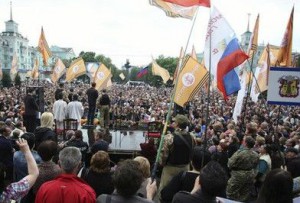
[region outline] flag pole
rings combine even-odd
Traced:
[[[211,82],[211,53],[212,37],[212,33],[210,33],[209,44],[209,78],[208,82],[207,99],[206,113],[205,118],[205,129],[204,136],[203,149],[206,150],[207,146],[207,142],[208,126],[210,122],[209,119],[209,115],[210,97]],[[201,167],[205,166],[204,165],[204,154],[206,153],[203,153],[202,158]],[[210,8],[209,22],[211,20],[212,12],[212,5]],[[211,6],[212,4],[212,0],[211,1]],[[205,101],[204,102],[205,104]]]
[[[244,107],[245,112],[242,122],[242,126],[244,126],[245,122],[246,113],[248,102],[250,95],[252,85],[252,77],[253,77],[256,76],[253,73],[253,66],[254,56],[256,52],[253,52],[252,59],[251,57],[250,69],[249,73],[250,73],[249,79],[247,87],[247,94]],[[249,60],[247,59],[248,64],[249,64]],[[252,76],[251,78],[251,73],[252,75]]]
[[[153,181],[156,176],[156,173],[158,166],[161,152],[164,141],[164,139],[167,129],[171,115],[171,111],[172,107],[174,104],[175,93],[178,82],[179,76],[180,71],[182,67],[182,59],[179,59],[179,64],[177,72],[177,76],[175,80],[175,85],[170,98],[171,98],[170,103],[168,109],[167,115],[166,117],[164,126],[161,137],[158,150],[157,149],[157,153],[155,161],[153,168],[151,172],[151,178]],[[190,39],[191,35],[191,34],[193,30],[198,13],[198,9],[197,7],[196,13],[194,17],[193,21],[189,35],[184,53],[185,56]]]

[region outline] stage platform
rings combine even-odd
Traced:
[[[146,131],[136,130],[131,131],[129,130],[110,130],[110,132],[112,136],[112,141],[110,145],[109,146],[109,153],[114,154],[130,154],[134,156],[135,155],[139,152],[141,151],[140,144],[145,142],[145,135],[144,135]],[[88,143],[88,130],[86,129],[81,129],[83,133],[83,140]]]

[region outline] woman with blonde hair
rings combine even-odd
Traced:
[[[50,112],[44,112],[41,117],[41,126],[37,127],[35,131],[34,130],[35,138],[35,149],[37,149],[41,142],[48,140],[57,141],[57,137],[55,132],[53,131],[54,121],[53,114]]]
[[[148,183],[148,179],[150,176],[150,164],[147,158],[146,158],[142,156],[138,156],[133,159],[133,160],[139,163],[139,168],[143,175],[144,180],[139,189],[137,192],[138,196],[145,197],[146,199],[147,195],[146,187]]]

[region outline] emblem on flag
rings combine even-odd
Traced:
[[[182,82],[184,86],[188,87],[194,84],[195,80],[194,74],[189,72],[187,73],[185,73],[182,77]]]
[[[100,73],[97,73],[97,77],[100,81],[101,80],[105,77],[105,74],[102,72],[98,72]]]
[[[286,76],[284,76],[280,77],[278,82],[282,85],[279,86],[279,93],[281,97],[290,97],[294,98],[298,96],[299,94],[299,81],[300,81],[299,77],[290,75]]]

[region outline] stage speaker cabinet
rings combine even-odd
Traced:
[[[27,93],[27,89],[33,89],[33,91],[35,99],[36,102],[39,107],[39,110],[42,114],[45,110],[45,106],[44,91],[44,87],[40,86],[28,86],[26,87],[26,91]]]

